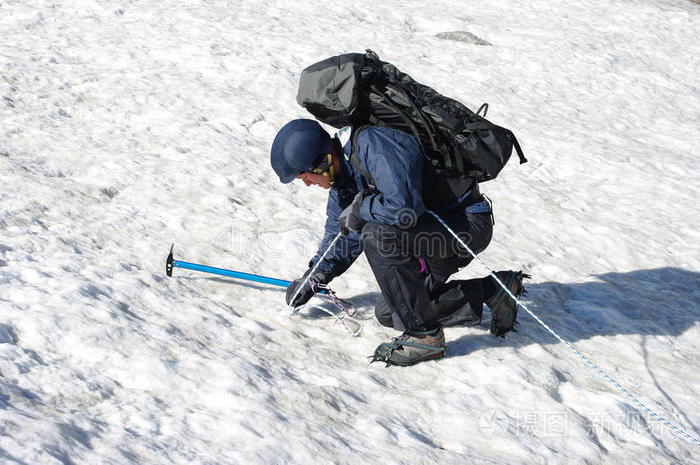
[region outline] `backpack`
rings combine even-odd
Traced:
[[[368,50],[365,54],[353,53],[331,57],[307,67],[301,74],[297,102],[321,121],[334,127],[375,125],[387,126],[415,136],[434,173],[444,177],[474,178],[478,182],[494,179],[506,164],[515,148],[521,163],[527,162],[517,140],[511,131],[485,120],[488,104],[483,104],[476,113],[457,101],[440,94],[430,87],[420,84],[391,64],[381,61],[374,51]]]

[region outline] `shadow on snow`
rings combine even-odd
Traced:
[[[533,282],[527,279],[524,284],[529,295],[522,297],[522,302],[565,340],[573,342],[598,336],[626,334],[678,336],[700,320],[700,273],[677,268],[661,268],[621,273],[607,273],[593,276],[583,283]],[[506,345],[518,347],[534,343],[548,344],[560,343],[522,308],[518,312],[518,333],[508,333],[505,340]],[[503,341],[489,334],[490,311],[485,307],[481,324],[475,328],[483,328],[484,334],[468,334],[450,343],[450,356],[466,355],[481,348],[502,345]],[[379,294],[371,293],[353,297],[352,301],[370,309],[363,312],[367,318],[373,316],[373,306]]]

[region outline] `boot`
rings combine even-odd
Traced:
[[[428,331],[408,330],[388,343],[383,343],[378,346],[370,363],[378,361],[384,361],[388,365],[410,366],[425,360],[442,358],[447,350],[443,329],[441,327]]]
[[[517,332],[514,328],[517,318],[518,306],[513,298],[508,295],[500,285],[494,283],[497,287],[490,297],[486,299],[486,305],[491,309],[492,315],[490,330],[491,333],[497,336],[504,337],[506,333],[512,330]],[[510,271],[500,271],[495,273],[499,279],[514,296],[518,297],[526,294],[523,285],[523,280],[532,276],[520,272]]]

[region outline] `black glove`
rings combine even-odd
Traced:
[[[316,270],[314,273],[299,292],[292,304],[294,308],[303,305],[309,301],[316,291],[312,287],[312,281],[316,284],[327,284],[329,280],[326,274],[322,271]],[[303,276],[295,280],[288,286],[285,299],[287,304],[290,305],[290,301],[294,296],[298,289],[306,279],[311,269],[310,269],[305,272]]]
[[[355,197],[350,205],[341,212],[338,218],[339,230],[342,235],[346,236],[351,232],[360,233],[366,221],[361,218],[360,214],[360,210],[364,197],[364,192],[359,192]]]

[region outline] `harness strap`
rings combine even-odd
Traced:
[[[445,352],[447,351],[447,347],[439,347],[407,341],[401,340],[399,339],[391,343],[393,348],[396,349],[402,346],[406,346],[424,349],[429,350],[434,353]]]

